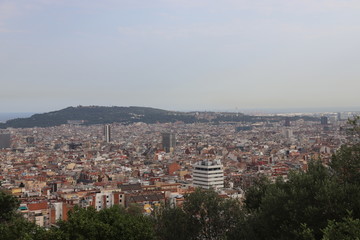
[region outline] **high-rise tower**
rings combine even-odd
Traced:
[[[104,134],[105,140],[108,144],[111,140],[111,135],[110,128],[111,130],[110,125],[105,125],[104,128]]]
[[[320,120],[322,126],[323,125],[327,125],[328,123],[328,117],[324,116],[322,116]]]
[[[291,124],[290,119],[291,118],[287,117],[285,119],[284,126],[289,127],[290,127]]]
[[[176,141],[175,134],[173,133],[162,133],[162,146],[165,152],[169,152],[167,153],[174,151],[176,145]]]
[[[216,189],[225,187],[224,186],[224,177],[223,166],[220,161],[221,160],[203,160],[198,162],[193,165],[193,185],[196,187],[200,187],[208,189],[212,188]]]
[[[0,149],[10,148],[11,142],[11,138],[10,134],[0,134]]]

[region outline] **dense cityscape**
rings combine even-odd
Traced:
[[[83,126],[83,120],[69,120],[67,124],[44,128],[13,128],[1,130],[0,141],[1,153],[0,178],[2,187],[21,199],[19,210],[25,218],[43,227],[50,227],[60,220],[67,220],[69,211],[76,205],[86,208],[91,206],[98,210],[117,205],[127,207],[137,203],[145,214],[149,214],[163,203],[170,203],[175,206],[181,206],[185,194],[193,192],[196,187],[213,188],[222,197],[243,200],[245,191],[261,176],[266,176],[273,181],[279,177],[286,179],[289,171],[295,170],[306,171],[310,160],[319,159],[326,165],[333,155],[346,141],[347,118],[355,113],[328,113],[317,114],[319,121],[290,121],[290,117],[278,122],[243,123],[239,122],[213,124],[209,123],[198,123],[186,124],[182,122],[153,124],[137,123],[126,125],[117,123],[102,125]],[[208,170],[213,165],[217,171]],[[207,117],[211,118],[211,114],[207,113]]]

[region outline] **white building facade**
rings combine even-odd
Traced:
[[[193,165],[193,184],[195,187],[199,187],[207,189],[213,188],[214,189],[224,188],[224,177],[223,166],[220,161],[221,160],[203,160],[198,162]]]

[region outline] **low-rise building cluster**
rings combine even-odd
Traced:
[[[317,122],[300,120],[295,121],[250,123],[202,123],[186,124],[181,122],[152,124],[138,123],[127,125],[115,123],[107,125],[105,133],[103,125],[84,126],[82,122],[70,120],[68,124],[55,127],[43,128],[10,129],[2,130],[1,134],[11,135],[11,146],[0,150],[0,175],[1,187],[9,190],[21,200],[19,210],[25,217],[41,226],[48,227],[60,220],[66,220],[70,209],[77,205],[85,208],[91,206],[98,210],[117,205],[130,207],[134,204],[141,206],[145,214],[149,214],[163,203],[180,206],[184,200],[184,195],[193,191],[195,187],[212,187],[225,197],[242,199],[245,190],[253,184],[254,180],[264,175],[273,180],[279,177],[286,178],[290,170],[307,170],[309,160],[320,159],[325,165],[331,160],[331,156],[346,140],[346,134],[341,130],[347,122],[340,119],[328,123],[323,119]]]

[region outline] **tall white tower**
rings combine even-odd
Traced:
[[[221,160],[203,160],[198,162],[193,165],[193,185],[196,187],[200,187],[208,189],[212,188],[216,189],[225,187],[224,186],[224,179],[223,166],[220,161]]]
[[[110,125],[105,125],[104,128],[104,132],[105,140],[108,144],[111,140]]]

